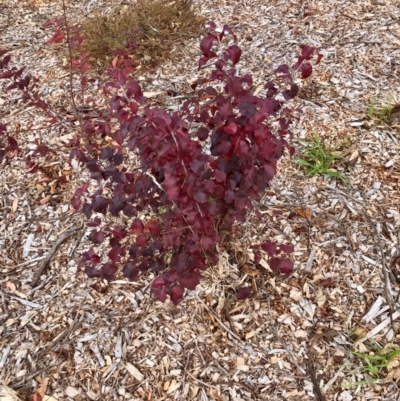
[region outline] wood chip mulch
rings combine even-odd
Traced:
[[[192,0],[203,16],[221,26],[227,23],[235,32],[244,57],[238,65],[240,72],[252,74],[258,92],[276,66],[292,62],[301,44],[316,46],[325,57],[310,79],[302,85],[299,103],[304,110],[303,122],[295,131],[297,139],[310,140],[315,133],[344,154],[336,168],[349,178],[349,186],[323,176],[307,177],[294,158],[282,160],[277,177],[257,208],[264,218],[260,219],[253,212],[234,240],[230,250],[221,250],[219,264],[208,271],[197,290],[188,294],[179,306],[158,303],[149,295],[150,276],[133,283],[120,279],[103,286],[76,272],[80,255],[89,248],[88,233],[80,215],[71,213],[70,198],[76,186],[86,178],[69,167],[66,144],[71,134],[70,125],[46,127],[46,119],[37,110],[23,106],[17,93],[0,92],[0,122],[6,122],[26,149],[34,149],[35,140],[55,148],[55,156],[47,162],[45,172],[27,174],[22,160],[2,163],[0,178],[0,381],[0,401],[8,387],[16,390],[22,399],[38,390],[45,400],[158,400],[309,400],[328,401],[400,400],[400,356],[395,356],[374,378],[365,361],[354,353],[370,354],[400,349],[399,301],[400,283],[400,126],[366,118],[370,101],[400,103],[400,7],[397,0],[269,0]],[[41,0],[0,0],[0,47],[9,47],[14,62],[39,78],[43,97],[56,108],[70,110],[68,61],[59,48],[46,44],[51,34],[42,25],[51,18],[62,15],[62,2]],[[180,98],[192,94],[190,86],[205,71],[197,71],[198,39],[188,39],[183,57],[163,64],[154,72],[142,71],[139,79],[154,101],[173,111],[179,106]],[[265,261],[256,270],[250,245],[267,240],[294,245],[295,272],[290,277],[272,275]],[[74,0],[67,3],[70,21],[77,21],[99,11],[105,13],[122,5],[120,1]],[[234,290],[243,285],[252,286],[254,297],[238,302]],[[49,251],[54,253],[32,289],[32,284]],[[55,181],[60,174],[71,178],[63,189]],[[159,95],[169,90],[179,95],[174,97]]]

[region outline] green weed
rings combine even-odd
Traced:
[[[335,162],[343,157],[341,152],[335,151],[326,146],[320,139],[318,136],[316,136],[310,141],[299,141],[305,148],[302,152],[300,157],[295,161],[299,164],[305,167],[307,176],[318,174],[328,175],[329,176],[341,180],[345,185],[348,181],[348,178],[344,175],[333,168]]]
[[[391,350],[380,349],[374,345],[374,352],[365,353],[352,351],[348,351],[361,362],[362,366],[360,372],[368,374],[375,379],[379,379],[383,369],[388,367],[389,363],[400,354],[400,349],[395,348]]]
[[[386,123],[387,125],[390,121],[391,114],[394,106],[394,102],[391,100],[387,100],[383,105],[381,104],[377,104],[375,100],[371,99],[367,107],[367,118],[370,120],[377,120],[381,123]]]

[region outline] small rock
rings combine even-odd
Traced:
[[[76,396],[80,394],[80,391],[73,387],[69,386],[64,390],[64,392],[67,396],[71,398],[75,398]]]
[[[144,377],[144,375],[133,365],[127,362],[125,366],[128,371],[136,380],[140,382],[143,381]]]
[[[341,396],[341,400],[344,401],[352,401],[353,399],[352,395],[347,391],[343,391],[340,396]]]

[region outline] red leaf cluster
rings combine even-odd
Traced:
[[[110,80],[102,89],[109,100],[108,108],[97,107],[91,114],[82,116],[81,132],[70,142],[72,149],[70,158],[87,167],[98,187],[89,192],[89,183],[75,190],[71,203],[75,210],[80,209],[90,221],[89,225],[94,228],[89,237],[93,245],[106,244],[108,260],[103,260],[93,248],[84,253],[79,266],[88,276],[110,280],[120,268],[128,280],[136,280],[141,273],[152,273],[156,276],[150,291],[163,303],[168,296],[177,305],[182,299],[186,289],[195,290],[201,279],[201,272],[217,261],[217,246],[220,242],[222,232],[235,233],[238,223],[244,222],[254,203],[259,200],[277,171],[277,163],[287,148],[291,156],[295,151],[289,144],[292,124],[299,119],[300,110],[292,106],[292,100],[297,96],[299,89],[292,76],[298,69],[302,78],[306,78],[313,72],[310,62],[316,50],[307,46],[303,48],[296,64],[291,68],[287,65],[281,65],[259,95],[254,93],[252,76],[238,74],[235,66],[240,62],[241,50],[236,44],[224,46],[225,37],[236,39],[231,29],[226,25],[219,31],[212,23],[200,44],[201,55],[199,69],[211,61],[213,66],[208,77],[192,85],[195,96],[183,104],[179,112],[171,113],[161,108],[150,106],[134,76],[137,65],[128,53],[135,48],[132,43],[126,51],[116,52],[114,60],[107,70]],[[10,58],[7,54],[0,62],[0,79],[10,79],[9,89],[20,89],[26,102],[46,110],[48,106],[40,98],[35,88],[36,83],[28,76],[22,77],[23,69],[8,68]],[[293,252],[293,247],[266,242],[259,247],[269,256],[271,269],[288,274],[293,270],[293,262],[281,255]],[[80,27],[72,27],[72,46],[80,52],[80,58],[72,62],[73,70],[81,75],[82,94],[90,82],[86,76],[89,66]],[[109,227],[104,224],[101,217],[109,214],[115,217],[125,214],[128,224]],[[56,29],[50,43],[64,40],[61,19],[49,22]],[[19,148],[16,141],[8,136],[8,145],[0,144],[0,160],[8,151]],[[138,157],[140,168],[131,170],[125,162],[130,151]],[[242,287],[237,292],[238,299],[244,299],[252,293],[249,287]],[[0,139],[6,134],[6,125],[0,124]],[[256,261],[262,257],[259,249],[256,253]],[[44,151],[44,147],[37,150],[38,156]],[[104,141],[105,137],[111,137],[112,141]]]
[[[11,56],[7,54],[7,50],[2,50],[0,53],[0,80],[5,80],[9,81],[9,85],[4,89],[7,91],[11,91],[16,89],[21,92],[21,98],[27,107],[33,106],[41,109],[47,112],[48,106],[40,97],[36,79],[27,74],[23,75],[26,67],[18,68],[14,66],[10,67]],[[20,150],[17,142],[15,138],[7,134],[7,124],[0,123],[0,163],[7,154],[14,154]],[[37,153],[32,156],[39,156],[45,153],[43,148],[37,149]]]
[[[232,232],[236,222],[244,222],[249,211],[260,197],[276,173],[278,160],[282,157],[292,135],[290,127],[298,118],[299,109],[290,108],[290,101],[298,94],[298,86],[293,83],[292,71],[301,68],[302,77],[306,77],[304,60],[310,60],[314,52],[313,48],[305,47],[292,70],[285,64],[276,70],[276,77],[265,85],[265,96],[256,96],[252,90],[252,78],[248,75],[240,76],[234,67],[240,61],[241,51],[235,44],[219,51],[224,36],[234,34],[226,25],[219,34],[212,23],[200,44],[202,56],[198,67],[202,67],[211,60],[216,61],[209,77],[193,85],[197,92],[196,96],[183,104],[180,112],[170,113],[163,109],[147,106],[141,88],[131,74],[135,66],[123,64],[128,60],[120,56],[109,72],[112,80],[105,85],[104,92],[110,96],[110,116],[118,121],[120,127],[114,132],[106,131],[114,140],[113,145],[91,152],[85,147],[71,155],[90,169],[93,179],[103,181],[109,195],[104,197],[102,190],[84,196],[87,200],[82,209],[89,219],[93,212],[116,216],[121,213],[132,219],[130,225],[124,229],[124,238],[107,228],[95,229],[90,238],[94,244],[102,243],[107,236],[111,249],[108,255],[110,261],[100,266],[95,254],[85,254],[81,263],[89,275],[104,278],[114,271],[113,266],[122,265],[124,276],[134,281],[143,271],[157,274],[150,291],[162,302],[169,296],[175,305],[183,299],[185,289],[194,290],[201,280],[199,272],[217,261],[217,245],[222,231]],[[279,255],[293,252],[293,246],[270,243],[262,244],[261,249],[269,255],[272,269],[288,275],[294,267],[292,261]],[[135,152],[139,157],[141,169],[133,175],[122,163],[126,152]],[[91,125],[87,134],[94,138],[104,135],[104,125]],[[243,299],[250,295],[250,288],[238,289],[238,298]],[[156,217],[143,220],[137,217],[145,211]],[[84,197],[82,193],[74,196],[74,207],[78,205],[77,198]],[[223,91],[216,90],[221,82]]]

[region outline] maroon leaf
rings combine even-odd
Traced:
[[[89,227],[99,227],[101,224],[101,220],[99,218],[94,218],[96,219],[92,219],[94,220],[90,222],[88,224]]]
[[[154,272],[159,272],[164,270],[166,266],[165,265],[164,261],[162,259],[158,258],[158,259],[150,261],[149,266],[150,270]],[[154,252],[152,252],[151,256],[154,256]]]
[[[200,174],[203,169],[204,169],[205,163],[205,162],[201,160],[195,159],[190,164],[190,166],[192,169],[196,174]]]
[[[241,287],[236,290],[237,299],[239,300],[243,300],[247,298],[251,295],[252,291],[250,287]]]
[[[224,55],[224,59],[227,60],[231,60],[233,64],[234,65],[235,65],[239,62],[241,55],[241,49],[236,45],[231,45],[226,51]]]
[[[132,205],[130,204],[126,204],[123,209],[123,213],[128,217],[133,217],[136,213],[136,208]]]
[[[286,64],[282,64],[284,65],[280,65],[275,71],[275,73],[280,74],[288,74],[290,73],[289,66]],[[268,89],[267,87],[266,89]]]
[[[282,93],[285,99],[288,100],[294,99],[297,95],[299,91],[299,86],[293,83],[290,88],[289,90],[286,90]]]
[[[159,301],[164,302],[166,301],[167,293],[165,288],[161,288],[159,289],[155,289],[152,291],[154,295]]]
[[[210,22],[209,26],[207,27],[206,28],[207,31],[215,31],[216,29],[216,24],[214,22]]]
[[[105,237],[105,233],[102,231],[98,231],[94,230],[90,233],[89,238],[89,239],[92,243],[96,244],[100,244],[104,241]]]
[[[215,52],[211,50],[214,43],[217,39],[218,38],[214,35],[210,34],[203,38],[200,44],[200,48],[204,56],[208,58],[212,58],[218,56]]]
[[[75,190],[74,197],[78,197],[83,195],[85,193],[89,186],[89,183],[84,184],[81,188],[80,186],[79,188]]]
[[[158,236],[160,233],[160,226],[158,222],[154,220],[151,220],[146,223],[145,228],[154,236]]]
[[[276,243],[270,242],[266,242],[261,245],[261,249],[266,252],[269,256],[273,256],[276,252],[277,251],[277,247]]]
[[[82,212],[85,214],[87,218],[90,218],[92,214],[92,210],[91,205],[90,205],[87,203],[85,203],[82,208]]]
[[[129,263],[126,263],[123,269],[123,273],[125,277],[127,277],[130,281],[134,281],[138,276],[140,271],[139,270],[135,264],[131,262],[127,262]]]
[[[48,41],[49,44],[54,43],[59,43],[63,41],[66,37],[62,31],[58,28],[57,28],[53,35]]]
[[[212,240],[212,238],[205,236],[203,236],[200,241],[202,248],[206,251],[211,249],[215,247],[215,241]]]
[[[232,35],[234,41],[236,41],[236,36],[233,31],[228,25],[224,25],[222,31],[219,35],[220,40],[224,37],[226,33],[230,33],[228,34]]]
[[[178,272],[176,269],[172,269],[166,272],[161,276],[166,284],[167,285],[169,285],[176,282],[178,278]]]
[[[105,198],[102,196],[96,196],[92,202],[92,204],[91,206],[93,211],[96,212],[101,213],[105,215],[106,214],[109,201]]]
[[[129,103],[129,107],[131,112],[134,114],[136,114],[139,108],[139,107],[138,103],[132,101],[132,102]]]
[[[131,227],[131,232],[134,234],[139,234],[143,232],[144,226],[141,220],[137,219],[136,219],[132,222]]]
[[[182,287],[186,288],[190,290],[195,290],[200,281],[201,276],[199,274],[193,273],[183,273],[179,281]]]
[[[270,263],[270,265],[271,269],[287,275],[292,273],[293,271],[293,267],[294,267],[293,263],[290,259],[284,258],[283,259],[277,258],[273,257],[275,258],[271,258]]]
[[[118,239],[122,239],[126,237],[127,234],[124,228],[120,226],[119,226],[112,230],[112,234]]]
[[[264,164],[263,167],[263,169],[267,176],[268,181],[269,180],[273,178],[275,174],[275,169],[273,165],[269,164]]]
[[[285,245],[283,244],[279,246],[280,250],[288,254],[290,254],[294,252],[294,247],[291,245]]]
[[[237,131],[237,125],[235,123],[231,122],[224,127],[224,132],[229,133],[227,134],[234,135]]]
[[[167,294],[166,292],[164,279],[161,277],[157,277],[153,282],[151,287],[151,291],[157,299],[161,301],[161,302],[165,302]]]
[[[312,65],[309,63],[303,63],[300,68],[301,74],[302,79],[305,79],[311,76],[312,72]]]
[[[193,194],[193,196],[196,202],[203,203],[209,202],[208,201],[208,197],[202,188],[198,187],[199,188],[196,188]]]
[[[86,266],[85,269],[85,274],[90,278],[96,277],[100,277],[101,275],[100,271],[94,267],[92,266]]]
[[[81,207],[82,202],[80,198],[76,197],[74,197],[71,202],[74,209],[77,210]]]
[[[18,150],[19,148],[18,149],[18,144],[16,140],[13,137],[9,136],[7,138],[9,145],[9,150]]]
[[[316,48],[306,45],[302,48],[301,57],[307,60],[310,60]]]
[[[147,239],[146,235],[140,234],[136,239],[136,245],[141,248],[143,248],[145,247],[147,243]]]
[[[99,126],[99,131],[102,135],[107,136],[105,135],[109,136],[111,134],[111,130],[110,125],[106,122],[101,122]]]
[[[173,286],[170,293],[171,300],[175,306],[176,305],[177,305],[182,301],[184,293],[184,288],[180,286]]]
[[[294,265],[292,260],[285,258],[283,259],[282,259],[280,264],[279,267],[280,272],[287,275],[291,274],[293,271]]]
[[[106,147],[101,150],[100,158],[104,160],[110,160],[111,158],[114,154],[114,149],[111,147]]]
[[[90,248],[88,252],[84,252],[82,255],[82,260],[85,262],[89,261],[93,263],[93,264],[97,264],[100,263],[100,257],[96,254],[92,248]]]
[[[156,278],[153,282],[151,287],[153,288],[151,289],[162,288],[165,286],[165,282],[163,278],[161,277]]]
[[[199,140],[203,141],[207,140],[209,134],[209,130],[204,127],[200,127],[197,133],[197,136]]]
[[[177,199],[179,196],[180,190],[178,186],[177,186],[169,188],[166,192],[168,197],[168,199],[172,201]]]
[[[114,248],[115,247],[119,247],[121,244],[119,239],[114,237],[113,236],[110,240],[110,246]]]
[[[182,272],[185,267],[187,266],[188,258],[186,254],[185,253],[181,253],[179,254],[175,254],[172,260],[172,267],[179,272]]]
[[[124,197],[120,195],[116,195],[112,200],[110,205],[109,208],[110,214],[113,216],[118,216],[119,212],[124,208]]]
[[[333,283],[334,283],[332,278],[326,278],[328,279],[321,280],[319,284],[324,287],[329,287],[333,285]]]
[[[121,254],[122,256],[124,252],[124,248],[119,246],[116,246],[110,250],[108,254],[109,259],[113,262],[119,262],[120,260]]]
[[[117,266],[114,264],[110,263],[106,263],[102,266],[101,271],[101,272],[104,278],[107,280],[111,279],[115,274],[118,270]]]
[[[272,257],[274,258],[271,258],[269,263],[272,270],[277,271],[279,270],[279,266],[281,261],[281,259],[276,257]]]
[[[215,170],[214,173],[216,183],[217,182],[224,182],[226,179],[226,173],[223,171],[219,170]]]
[[[12,77],[13,76],[13,72],[11,71],[6,71],[0,74],[0,79],[7,79]],[[1,64],[0,62],[0,66],[1,68]]]

